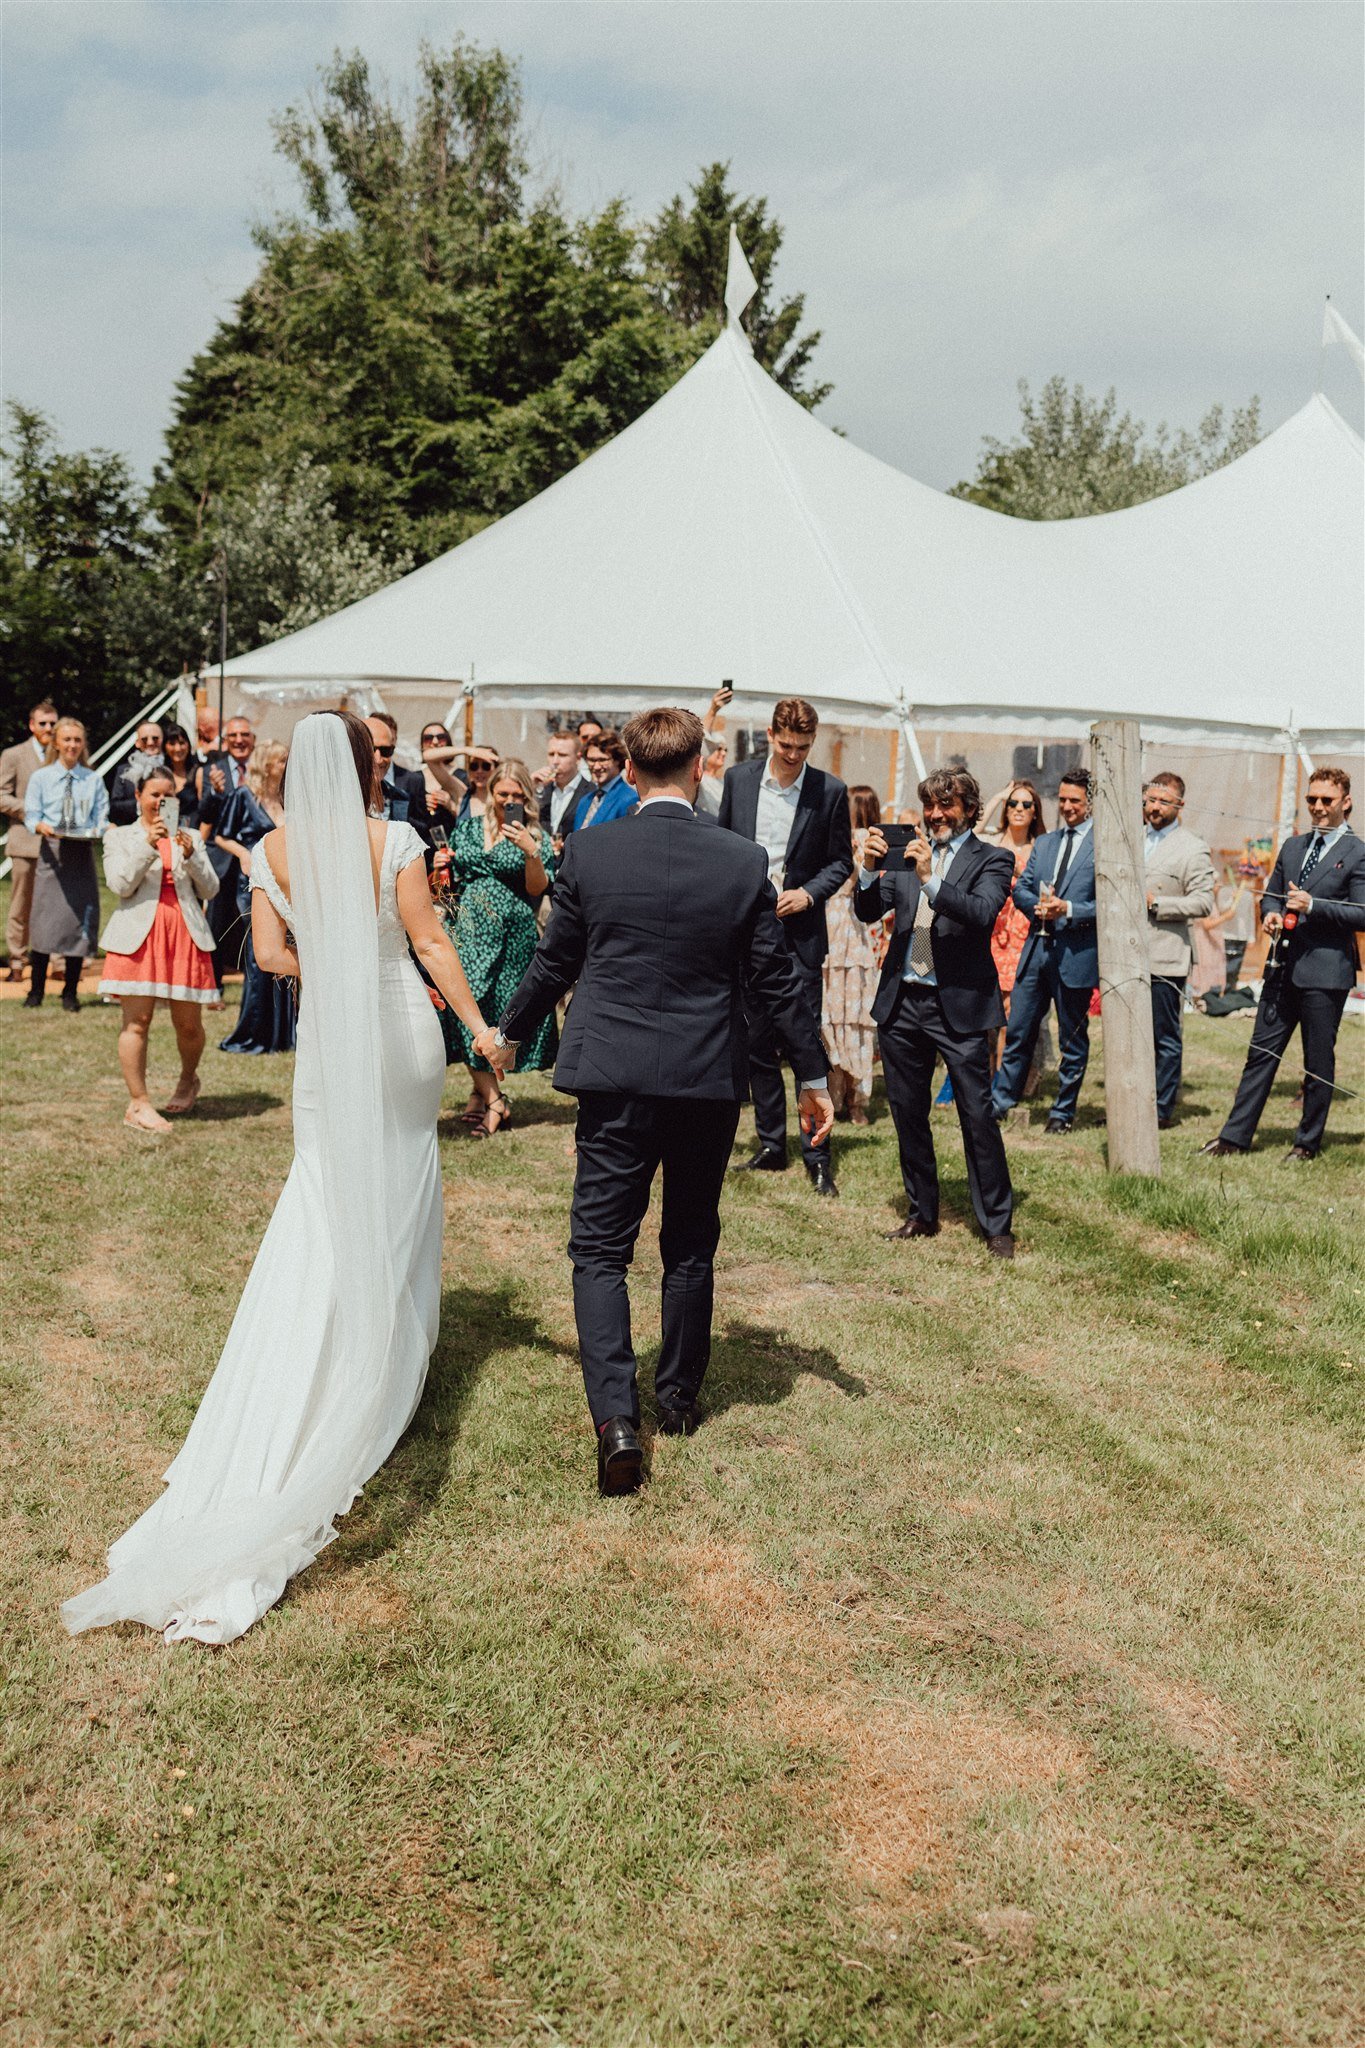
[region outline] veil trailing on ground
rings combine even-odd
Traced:
[[[64,1620],[73,1632],[125,1618],[209,1642],[229,1642],[248,1628],[335,1534],[334,1524],[389,1453],[414,1413],[434,1335],[398,1277],[396,1241],[414,1233],[389,1206],[393,1134],[386,1129],[385,1088],[410,1030],[401,1020],[387,1051],[381,1020],[379,918],[365,806],[346,727],[335,713],[302,719],[291,747],[285,795],[289,899],[273,879],[266,891],[288,912],[301,966],[301,1006],[294,1093],[295,1159],[242,1296],[219,1363],[160,1498],[109,1551],[109,1577],[64,1605]],[[439,1180],[433,1155],[439,1064],[432,1107],[417,1136],[435,1196],[433,1257],[439,1278]],[[431,1013],[420,988],[414,996],[424,1023]],[[400,933],[398,973],[407,972]]]

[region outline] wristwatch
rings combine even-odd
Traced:
[[[507,1038],[500,1027],[495,1030],[493,1043],[496,1049],[510,1049],[514,1051],[519,1049],[520,1042]]]

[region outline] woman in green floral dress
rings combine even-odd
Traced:
[[[466,815],[457,822],[451,839],[452,873],[459,906],[443,913],[443,921],[455,946],[477,1002],[490,1020],[501,1016],[532,958],[538,940],[537,907],[555,877],[551,837],[539,827],[536,793],[527,767],[511,758],[497,764],[483,816]],[[448,1007],[440,1012],[449,1063],[460,1059],[470,1068],[475,1098],[466,1114],[474,1137],[491,1137],[511,1123],[511,1109],[491,1067],[473,1051],[469,1032]],[[553,1014],[517,1052],[517,1070],[552,1067],[557,1051],[557,1030]],[[514,807],[521,805],[525,822],[518,820]]]

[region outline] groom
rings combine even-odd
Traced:
[[[658,709],[634,718],[624,729],[628,778],[641,800],[636,811],[566,842],[549,925],[498,1029],[482,1034],[476,1049],[500,1070],[576,982],[555,1074],[555,1087],[578,1096],[577,1165],[569,1245],[581,1363],[598,1442],[598,1485],[604,1495],[634,1492],[641,1478],[640,1416],[626,1277],[656,1172],[662,1167],[662,1346],[655,1378],[660,1433],[689,1434],[699,1421],[698,1396],[709,1358],[720,1194],[747,1088],[746,1000],[765,1009],[802,1082],[801,1121],[822,1142],[832,1125],[824,1048],[780,929],[764,849],[695,814],[704,735],[700,719],[686,710]]]

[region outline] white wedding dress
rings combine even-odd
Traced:
[[[163,1631],[168,1639],[227,1644],[247,1630],[335,1535],[334,1525],[393,1448],[415,1412],[438,1329],[443,1209],[435,1130],[446,1069],[441,1026],[408,951],[396,901],[397,876],[424,851],[411,825],[389,823],[382,854],[377,918],[369,843],[356,775],[340,719],[315,714],[299,723],[287,774],[286,820],[293,905],[286,901],[262,847],[254,852],[251,882],[264,890],[296,937],[303,986],[293,1095],[295,1157],[242,1296],[218,1365],[161,1496],[109,1550],[107,1579],[63,1605],[71,1633],[131,1618]]]

